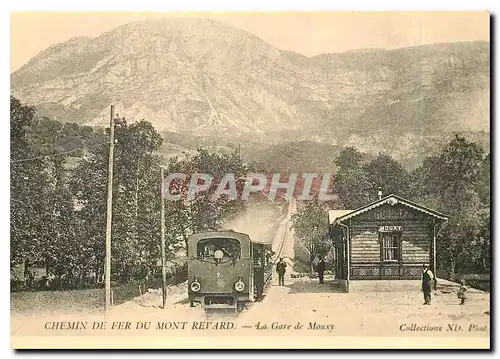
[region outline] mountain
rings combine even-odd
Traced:
[[[490,71],[488,42],[471,42],[429,45],[394,50],[372,49],[307,57],[293,52],[278,50],[250,33],[211,20],[199,19],[164,19],[123,25],[96,38],[80,37],[49,47],[11,75],[12,94],[24,102],[36,107],[39,114],[63,121],[96,126],[108,123],[109,104],[114,104],[118,113],[130,119],[147,119],[160,131],[203,142],[216,140],[222,143],[250,143],[270,148],[286,141],[311,141],[336,146],[354,145],[369,154],[384,150],[409,164],[419,160],[428,152],[425,147],[435,147],[443,135],[447,136],[452,132],[462,132],[476,136],[477,131],[483,131],[483,140],[489,136],[489,97]],[[186,147],[173,145],[170,152],[185,151]]]

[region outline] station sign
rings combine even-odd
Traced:
[[[387,225],[385,226],[380,226],[379,228],[379,232],[390,232],[399,231],[403,231],[403,226],[395,226]]]

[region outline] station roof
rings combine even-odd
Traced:
[[[329,219],[329,223],[332,224],[336,219],[344,216],[353,212],[355,211],[353,210],[330,210],[328,213]]]
[[[366,212],[385,204],[395,205],[396,204],[401,204],[405,206],[424,213],[430,216],[443,220],[447,220],[447,217],[443,214],[420,205],[414,203],[395,195],[392,194],[381,199],[359,208],[355,210],[329,210],[329,222],[332,226],[345,220]]]

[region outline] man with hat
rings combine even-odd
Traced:
[[[430,305],[431,303],[431,298],[432,284],[434,280],[434,275],[430,269],[428,264],[424,264],[423,266],[422,277],[422,289],[424,296],[424,305]]]
[[[316,267],[316,269],[318,273],[319,280],[319,284],[324,284],[324,273],[326,268],[326,264],[324,260],[322,255],[319,255],[319,261]]]
[[[281,257],[276,267],[276,270],[278,274],[279,280],[279,284],[280,286],[284,286],[284,277],[286,270],[287,264]]]

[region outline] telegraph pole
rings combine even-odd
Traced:
[[[161,253],[162,259],[161,257],[162,273],[162,299],[163,309],[167,308],[166,307],[167,292],[166,275],[166,259],[165,236],[165,199],[164,176],[164,169],[162,166],[160,170],[161,176],[161,235]]]
[[[114,145],[114,106],[112,104],[110,114],[110,135],[109,158],[108,181],[107,213],[106,242],[105,249],[106,247],[105,274],[105,295],[106,299],[105,306],[105,312],[108,312],[111,306],[111,243],[112,221],[112,200],[113,178]]]

